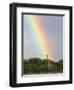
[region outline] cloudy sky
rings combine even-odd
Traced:
[[[46,55],[48,55],[48,58],[51,59],[56,60],[63,59],[63,16],[47,15],[49,16],[39,15],[23,15],[23,55],[24,59],[32,58],[35,57],[42,58],[46,58]]]

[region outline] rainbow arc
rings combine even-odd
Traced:
[[[51,45],[52,42],[53,44],[53,41],[51,37],[51,35],[49,35],[49,39],[51,39],[49,41],[51,42],[48,42],[48,39],[45,32],[43,32],[44,29],[42,25],[41,26],[40,17],[39,16],[33,15],[28,15],[27,17],[28,23],[30,27],[30,31],[31,30],[36,41],[37,46],[39,49],[41,53],[42,51],[42,54],[43,58],[47,56],[45,55],[48,55],[48,59],[49,59],[53,60],[54,54],[53,49]]]

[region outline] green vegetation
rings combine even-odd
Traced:
[[[48,59],[43,59],[43,60],[39,58],[31,58],[27,60],[26,59],[23,61],[24,65],[23,64],[24,68],[24,74],[40,74],[53,73],[63,73],[63,60],[59,60],[59,62],[55,62]]]

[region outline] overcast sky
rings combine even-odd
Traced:
[[[63,59],[63,16],[54,16],[48,15],[50,16],[37,15],[37,16],[39,19],[39,23],[41,23],[41,27],[44,29],[42,29],[45,34],[46,34],[47,38],[48,44],[51,44],[51,47],[49,48],[53,48],[52,51],[54,54],[53,59],[56,60]],[[23,51],[24,59],[33,58],[31,57],[36,57],[41,58],[46,56],[42,56],[42,52],[38,49],[39,47],[37,44],[37,42],[35,38],[34,37],[35,34],[32,29],[33,29],[32,26],[33,28],[33,24],[32,25],[31,27],[31,22],[32,24],[33,22],[30,21],[32,20],[29,20],[31,16],[33,17],[34,15],[23,15],[23,36],[24,34],[23,41],[24,39],[23,43],[24,41],[23,46]],[[52,41],[50,43],[50,36],[51,38]],[[53,41],[53,45],[52,43]]]

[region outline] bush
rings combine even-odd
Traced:
[[[60,61],[55,63],[54,61],[43,59],[43,60],[39,58],[31,58],[27,60],[25,58],[24,62],[24,66],[23,64],[24,68],[24,74],[34,74],[32,73],[36,74],[39,73],[37,74],[42,73],[62,73],[63,71],[63,60],[58,60]]]

